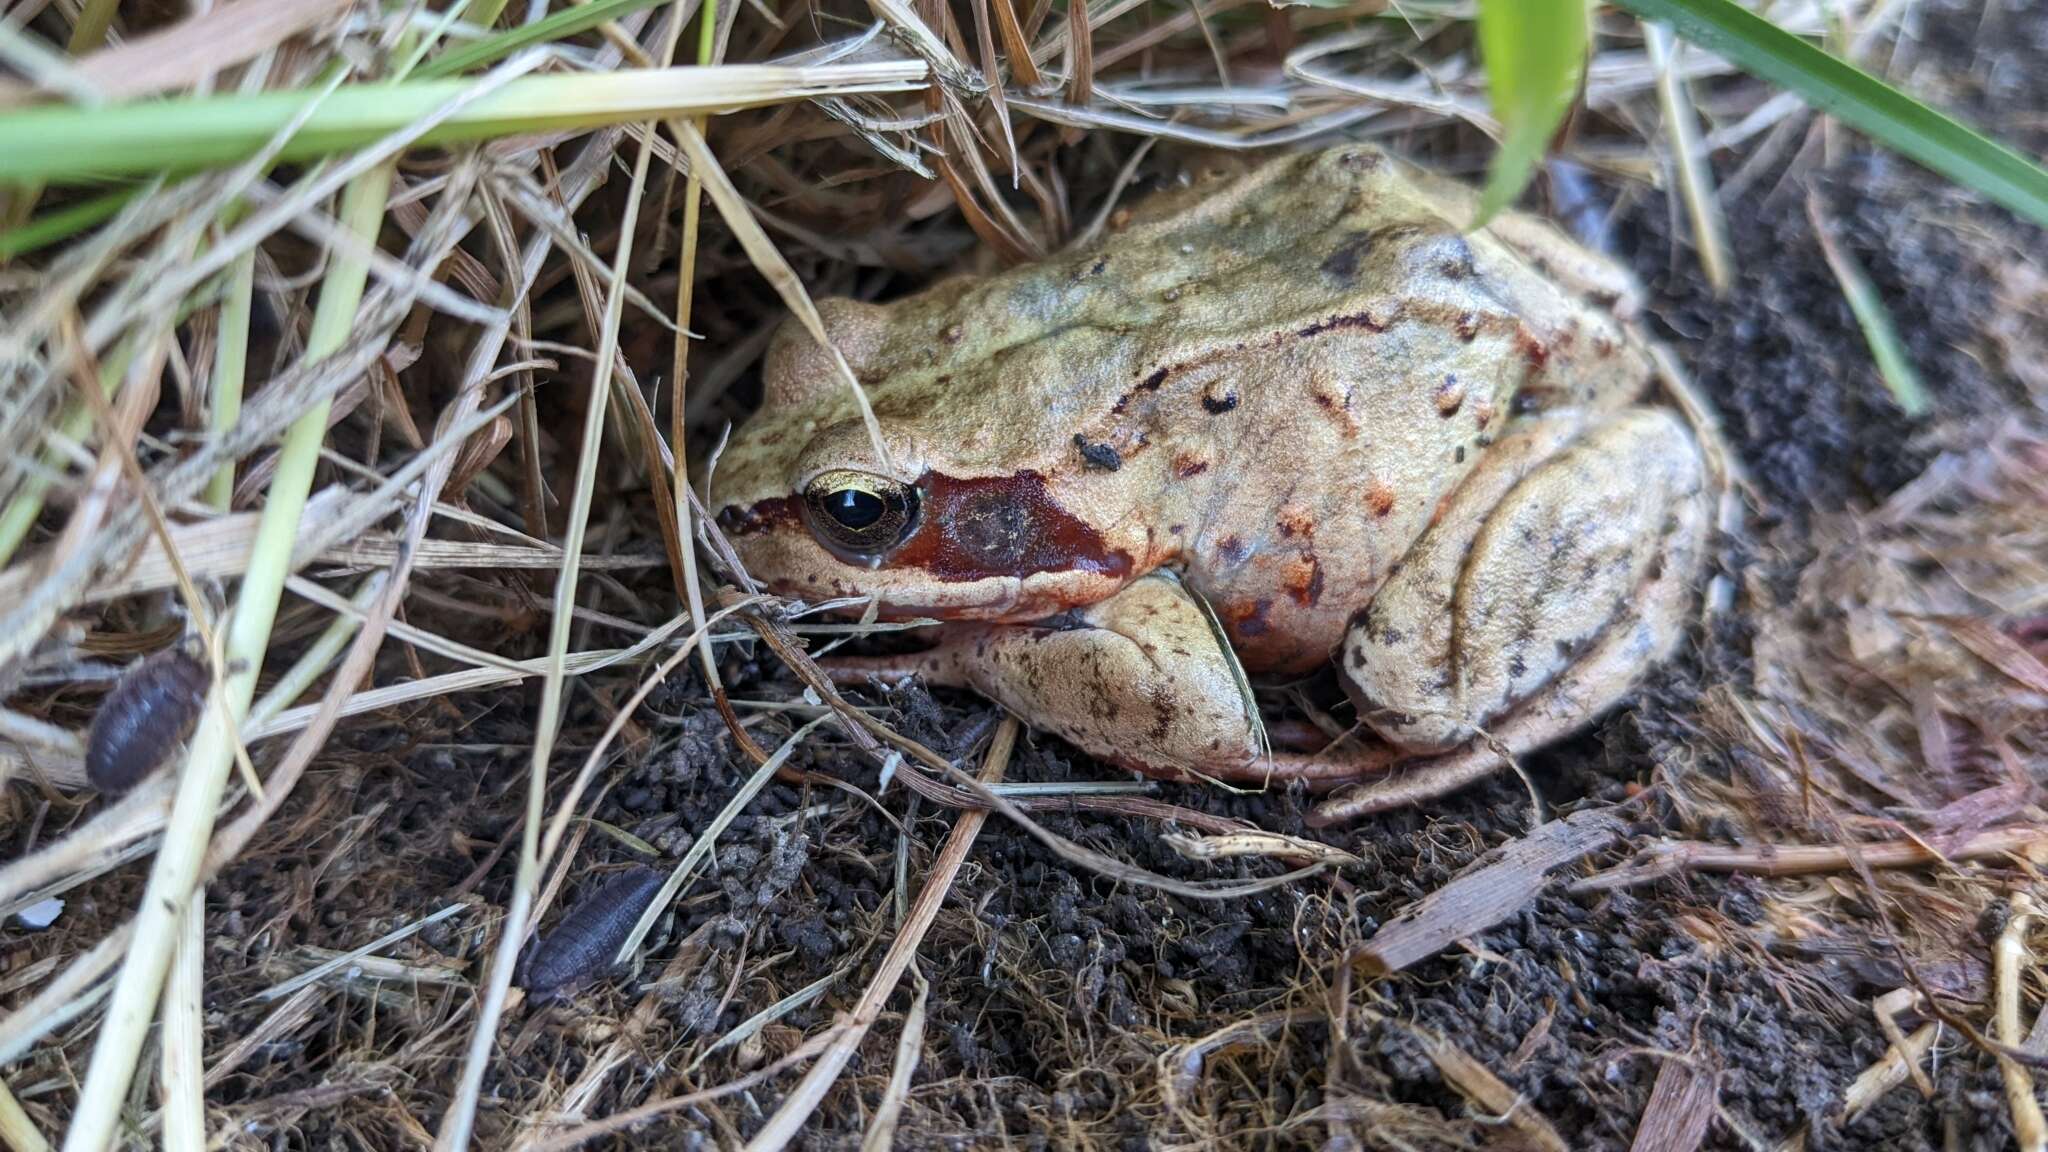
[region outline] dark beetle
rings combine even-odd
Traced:
[[[587,981],[609,970],[617,951],[669,875],[665,870],[636,866],[609,878],[577,902],[538,942],[523,962],[520,983],[535,999],[549,999],[570,994]]]
[[[161,766],[180,742],[190,735],[203,706],[211,680],[206,666],[181,644],[152,655],[131,666],[101,703],[90,729],[86,755],[87,776],[96,789],[113,794],[126,792]]]

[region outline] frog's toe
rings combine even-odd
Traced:
[[[1414,806],[1459,790],[1486,777],[1503,767],[1506,762],[1493,747],[1476,741],[1450,754],[1412,761],[1381,778],[1343,790],[1311,811],[1304,821],[1311,827],[1327,827],[1368,814]]]
[[[1365,747],[1308,752],[1273,750],[1266,754],[1230,760],[1219,760],[1192,772],[1182,772],[1171,778],[1192,781],[1206,779],[1243,787],[1276,787],[1299,781],[1316,791],[1326,791],[1388,770],[1401,761],[1403,754],[1381,743]]]
[[[873,681],[896,683],[915,677],[921,678],[929,685],[943,687],[971,687],[963,666],[961,648],[950,645],[942,645],[928,650],[880,656],[849,656],[820,658],[817,663],[835,685],[842,687],[862,687]]]

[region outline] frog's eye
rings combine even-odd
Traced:
[[[879,556],[907,538],[914,526],[918,506],[915,488],[891,479],[857,471],[837,470],[820,474],[805,487],[804,503],[812,530],[837,548],[868,558]]]

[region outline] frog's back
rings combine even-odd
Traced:
[[[1217,606],[1248,666],[1277,670],[1307,667],[1320,660],[1430,523],[1440,504],[1512,423],[1543,407],[1626,404],[1648,373],[1642,347],[1603,306],[1565,289],[1490,231],[1461,234],[1474,204],[1470,191],[1369,150],[1345,149],[1278,161],[1219,187],[1194,186],[1159,201],[1103,250],[1124,263],[1128,292],[1159,307],[1154,321],[1134,328],[1125,386],[1086,432],[1158,475],[1162,524],[1195,583]],[[1558,259],[1600,260],[1560,241]],[[1548,227],[1516,217],[1515,229]]]
[[[1356,333],[1434,335],[1444,359],[1502,362],[1511,343],[1541,361],[1554,337],[1584,321],[1588,302],[1551,282],[1554,269],[1534,267],[1494,234],[1549,230],[1543,222],[1513,215],[1470,237],[1460,234],[1476,205],[1472,190],[1363,145],[1282,157],[1241,172],[1213,171],[1139,201],[1095,243],[988,277],[945,281],[886,308],[886,328],[855,361],[878,407],[954,429],[980,414],[1016,433],[1009,408],[1080,420],[1123,404],[1185,366]],[[1556,252],[1573,252],[1593,279],[1625,286],[1627,274],[1551,232]],[[990,443],[987,468],[997,472],[1015,465],[1013,447]],[[1305,392],[1312,382],[1298,377],[1271,383]],[[1618,344],[1624,337],[1615,325],[1594,335]],[[1400,387],[1382,378],[1372,389]],[[1012,401],[991,406],[994,392]]]

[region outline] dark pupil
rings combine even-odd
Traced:
[[[849,529],[862,529],[875,524],[885,513],[885,503],[873,493],[857,489],[847,488],[831,493],[824,502],[824,510],[836,521]]]

